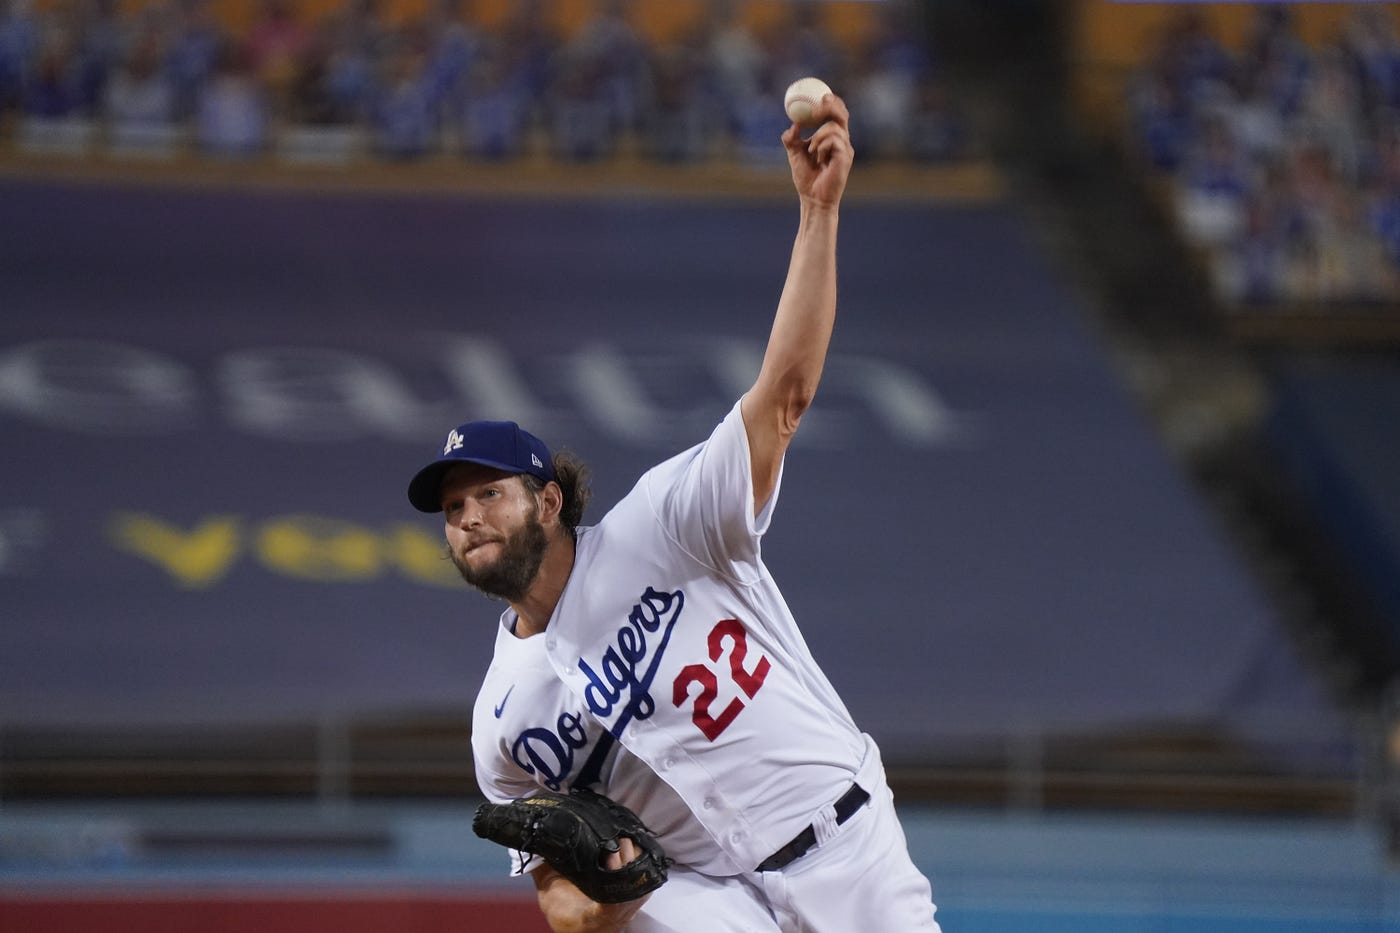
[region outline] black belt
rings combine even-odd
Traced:
[[[779,871],[792,862],[806,854],[817,842],[815,826],[809,825],[787,844],[755,868],[759,872]],[[849,790],[834,804],[837,825],[844,824],[870,799],[870,795],[857,784],[853,784]]]

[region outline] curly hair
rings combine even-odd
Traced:
[[[560,512],[560,521],[570,535],[576,537],[577,528],[591,499],[592,491],[589,484],[590,470],[586,463],[569,451],[560,451],[553,454],[552,462],[557,482],[562,492],[563,503]],[[529,490],[536,493],[542,491],[545,485],[544,481],[530,474],[521,474],[520,478]]]

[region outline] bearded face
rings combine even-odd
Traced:
[[[450,556],[465,581],[487,595],[510,602],[518,601],[526,595],[542,564],[547,544],[547,536],[539,517],[538,506],[533,501],[519,528],[499,538],[500,551],[495,560],[485,563],[470,564],[456,549],[449,549]]]

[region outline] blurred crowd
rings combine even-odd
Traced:
[[[625,0],[599,0],[584,24],[564,34],[550,0],[520,0],[502,21],[486,23],[469,0],[431,0],[422,16],[393,18],[379,0],[349,0],[309,17],[291,0],[260,0],[250,26],[235,32],[219,20],[208,0],[165,0],[124,15],[118,0],[65,0],[40,7],[28,0],[0,0],[0,129],[9,145],[25,151],[123,151],[153,155],[187,152],[226,158],[274,156],[300,160],[414,160],[436,155],[502,161],[540,152],[567,162],[603,159],[625,150],[663,162],[783,158],[775,139],[787,125],[780,98],[789,81],[808,74],[823,76],[859,113],[852,132],[862,156],[934,161],[958,158],[967,146],[964,122],[951,103],[911,4],[883,3],[877,27],[854,43],[829,33],[819,4],[794,0],[780,22],[756,30],[741,1],[717,0],[674,41],[648,41]]]
[[[1185,6],[1130,87],[1134,142],[1155,170],[1169,180],[1176,217],[1186,235],[1206,256],[1218,293],[1231,304],[1275,307],[1354,308],[1394,301],[1400,294],[1400,48],[1390,4],[1356,4],[1338,35],[1312,46],[1301,39],[1292,10],[1285,4],[1260,4],[1253,13],[1246,42],[1238,49],[1226,49],[1200,12]]]

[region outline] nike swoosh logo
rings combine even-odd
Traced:
[[[500,704],[494,708],[494,714],[497,719],[501,718],[506,704],[514,688],[513,684],[503,698]]]

